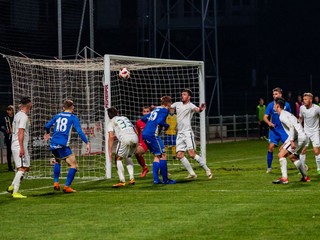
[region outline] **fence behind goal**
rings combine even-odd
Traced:
[[[152,104],[159,105],[160,98],[164,95],[170,95],[174,101],[180,101],[181,91],[185,88],[190,88],[193,92],[192,102],[197,105],[205,99],[204,94],[203,63],[195,61],[182,61],[121,56],[107,55],[103,58],[67,60],[51,60],[35,59],[5,55],[10,67],[13,87],[14,104],[18,110],[19,100],[24,96],[30,96],[33,103],[33,108],[30,115],[31,124],[29,150],[31,154],[31,170],[28,177],[41,178],[53,178],[53,169],[50,163],[51,155],[48,142],[43,141],[44,125],[56,114],[62,110],[62,101],[69,98],[75,102],[75,113],[79,118],[84,131],[91,142],[92,148],[90,155],[85,153],[85,146],[76,133],[72,133],[70,145],[78,160],[79,168],[76,177],[88,178],[111,177],[111,162],[106,153],[108,137],[106,127],[108,120],[106,109],[111,106],[118,108],[121,115],[127,116],[134,124],[141,116],[141,108]],[[198,150],[205,158],[205,117],[204,112],[199,115],[195,114],[192,120]],[[126,67],[130,72],[130,78],[125,80],[120,78],[118,73],[121,67]],[[172,152],[168,151],[168,165],[179,165],[178,161],[173,159]],[[151,166],[153,158],[149,152],[145,156],[147,164]],[[62,163],[63,167],[61,173],[62,177],[66,177],[67,171],[67,165]],[[140,172],[140,167],[135,163],[135,173]]]

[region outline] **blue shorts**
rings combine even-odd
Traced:
[[[277,129],[271,128],[269,132],[269,143],[273,143],[277,146],[280,141],[283,143],[287,140],[288,136],[284,129]]]
[[[163,155],[161,154],[165,153],[165,148],[162,139],[158,136],[143,136],[143,139],[146,144],[148,147],[149,151],[153,153],[155,155]]]
[[[164,137],[164,145],[167,146],[175,146],[176,144],[176,135],[169,135],[165,134]]]
[[[71,147],[64,147],[60,148],[51,150],[53,155],[54,155],[55,158],[60,159],[64,159],[68,157],[72,154],[72,152],[70,148]]]

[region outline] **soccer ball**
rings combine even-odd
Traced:
[[[128,69],[124,67],[125,68],[121,68],[119,72],[119,77],[122,79],[126,79],[130,78],[130,73]]]

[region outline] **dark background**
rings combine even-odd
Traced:
[[[263,97],[267,102],[272,100],[271,90],[280,85],[286,97],[287,91],[292,91],[294,97],[310,90],[315,95],[319,95],[320,79],[319,65],[320,23],[320,1],[311,0],[217,0],[217,38],[220,85],[220,114],[225,115],[254,114],[259,97]],[[158,0],[156,6],[152,0],[94,0],[94,51],[102,55],[109,54],[196,60],[203,60],[202,52],[196,47],[201,40],[201,13],[197,10],[201,9],[201,0],[188,1],[172,0],[168,11],[165,0]],[[58,56],[57,0],[0,0],[0,53],[19,55],[23,54],[29,57],[51,59]],[[62,0],[63,40],[63,59],[74,58],[77,52],[77,45],[84,1],[80,0]],[[207,114],[214,116],[218,114],[217,99],[217,91],[213,91],[216,78],[216,71],[210,59],[210,52],[215,56],[215,41],[214,34],[210,34],[206,48],[206,103],[212,102]],[[12,103],[11,79],[8,65],[5,59],[0,58],[0,109],[3,113],[7,105]],[[80,50],[89,45],[89,13],[87,8],[84,15],[83,28],[80,40]],[[157,45],[154,44],[153,8],[157,9],[158,26]],[[165,34],[170,26],[170,42],[174,47],[169,50],[160,33]],[[213,19],[214,1],[203,1],[209,3],[208,18]],[[169,12],[172,25],[165,24],[164,20]]]

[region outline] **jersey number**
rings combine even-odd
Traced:
[[[67,118],[63,118],[59,117],[56,121],[56,131],[59,132],[65,132],[67,128],[68,119]]]

